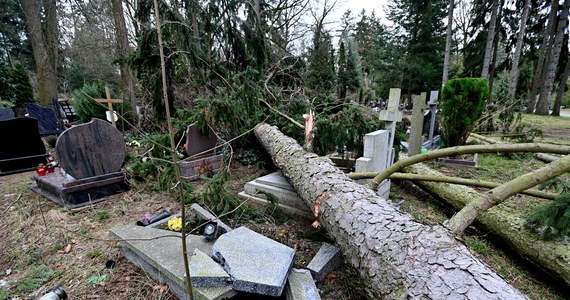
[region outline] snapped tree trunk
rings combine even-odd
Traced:
[[[535,114],[540,115],[548,115],[550,107],[550,98],[558,64],[564,38],[564,33],[568,23],[568,15],[570,3],[570,0],[564,0],[563,8],[556,32],[556,34],[552,48],[552,54],[545,70],[546,78],[542,86],[538,102],[536,108]]]
[[[520,256],[555,277],[570,285],[570,243],[566,241],[542,241],[536,233],[530,231],[524,226],[525,222],[523,214],[519,209],[507,203],[503,203],[489,210],[478,217],[475,224],[484,234],[488,233],[495,237],[512,249]],[[469,203],[481,197],[480,193],[471,188],[455,184],[421,181],[413,181],[416,185],[433,194],[456,210],[460,210]],[[423,164],[416,164],[406,168],[406,171],[418,174],[434,176],[443,176],[443,174],[432,169]]]
[[[278,129],[267,124],[260,124],[254,130],[255,134],[280,169],[302,199],[318,214],[320,222],[334,239],[342,251],[346,259],[369,283],[378,298],[393,299],[418,298],[445,299],[455,298],[468,299],[524,299],[527,298],[471,254],[467,248],[453,237],[448,230],[441,226],[429,226],[414,221],[410,215],[399,210],[370,190],[349,179],[328,159],[305,151],[292,139],[282,134]]]

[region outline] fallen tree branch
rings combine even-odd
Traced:
[[[519,144],[504,144],[482,145],[478,145],[460,146],[441,149],[419,154],[409,157],[400,160],[378,174],[368,185],[371,189],[375,190],[382,181],[388,178],[392,174],[400,170],[405,167],[428,160],[462,154],[486,153],[505,152],[539,152],[543,153],[570,154],[570,147],[557,145],[534,143],[523,143]]]
[[[442,182],[449,183],[472,186],[488,188],[492,189],[502,185],[499,183],[474,179],[469,179],[446,176],[436,176],[402,173],[394,173],[388,177],[392,180],[430,181],[433,182]],[[552,200],[557,196],[557,194],[549,193],[534,189],[530,189],[519,192],[519,193],[541,198]],[[369,179],[373,178],[379,174],[379,172],[361,172],[357,173],[351,173],[347,174],[348,177],[355,180],[362,179]]]
[[[509,200],[489,210],[478,217],[476,221],[477,226],[485,235],[490,234],[525,260],[531,262],[539,268],[570,285],[570,242],[565,240],[553,241],[545,241],[540,239],[538,235],[525,227],[525,221],[523,213],[516,205],[511,204]],[[454,184],[423,181],[415,181],[414,183],[423,189],[433,194],[456,210],[460,210],[469,203],[480,197],[480,193],[469,187]],[[406,171],[424,175],[438,176],[443,174],[421,163],[407,167]],[[532,203],[537,200],[529,199]]]

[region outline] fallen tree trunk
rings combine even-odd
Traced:
[[[428,226],[414,221],[410,215],[400,211],[370,190],[347,178],[345,174],[331,164],[330,160],[305,151],[292,139],[284,135],[275,127],[260,123],[254,130],[257,137],[302,199],[316,212],[320,212],[320,221],[341,249],[347,262],[357,269],[364,278],[368,279],[377,297],[389,299],[418,298],[442,299],[446,298],[469,299],[524,299],[527,298],[471,254],[467,248],[453,237],[447,229],[441,226]]]
[[[570,243],[566,241],[542,241],[537,234],[531,232],[524,227],[525,220],[520,210],[505,203],[492,208],[477,218],[477,227],[484,231],[490,232],[515,251],[519,255],[553,276],[562,280],[570,286]],[[471,201],[480,197],[480,193],[468,187],[453,184],[421,181],[414,181],[415,184],[436,195],[455,209],[460,210]],[[422,164],[418,164],[405,168],[410,172],[424,175],[441,176],[442,174]]]

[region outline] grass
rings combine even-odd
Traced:
[[[21,294],[26,294],[32,292],[38,288],[43,284],[51,279],[55,274],[54,270],[53,270],[47,266],[42,264],[31,268],[24,277],[20,279],[17,290]]]

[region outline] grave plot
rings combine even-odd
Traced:
[[[4,175],[14,173],[32,170],[36,168],[41,163],[45,163],[47,154],[44,144],[41,139],[38,129],[38,121],[33,118],[25,118],[15,118],[4,120],[0,120],[0,136],[3,142],[0,145],[0,175]]]
[[[122,134],[107,122],[94,118],[91,122],[70,128],[61,134],[57,141],[55,149],[56,157],[62,169],[53,173],[49,173],[44,176],[34,175],[35,184],[31,184],[30,188],[52,201],[69,209],[80,207],[105,200],[108,196],[128,190],[128,186],[121,168],[125,155],[125,145]]]
[[[211,175],[219,170],[222,164],[223,158],[223,154],[218,154],[215,148],[217,144],[217,135],[208,125],[208,134],[205,135],[200,132],[195,123],[188,126],[186,133],[186,151],[189,157],[189,158],[179,163],[181,170],[181,175],[184,180],[189,181],[196,180],[202,175]]]

